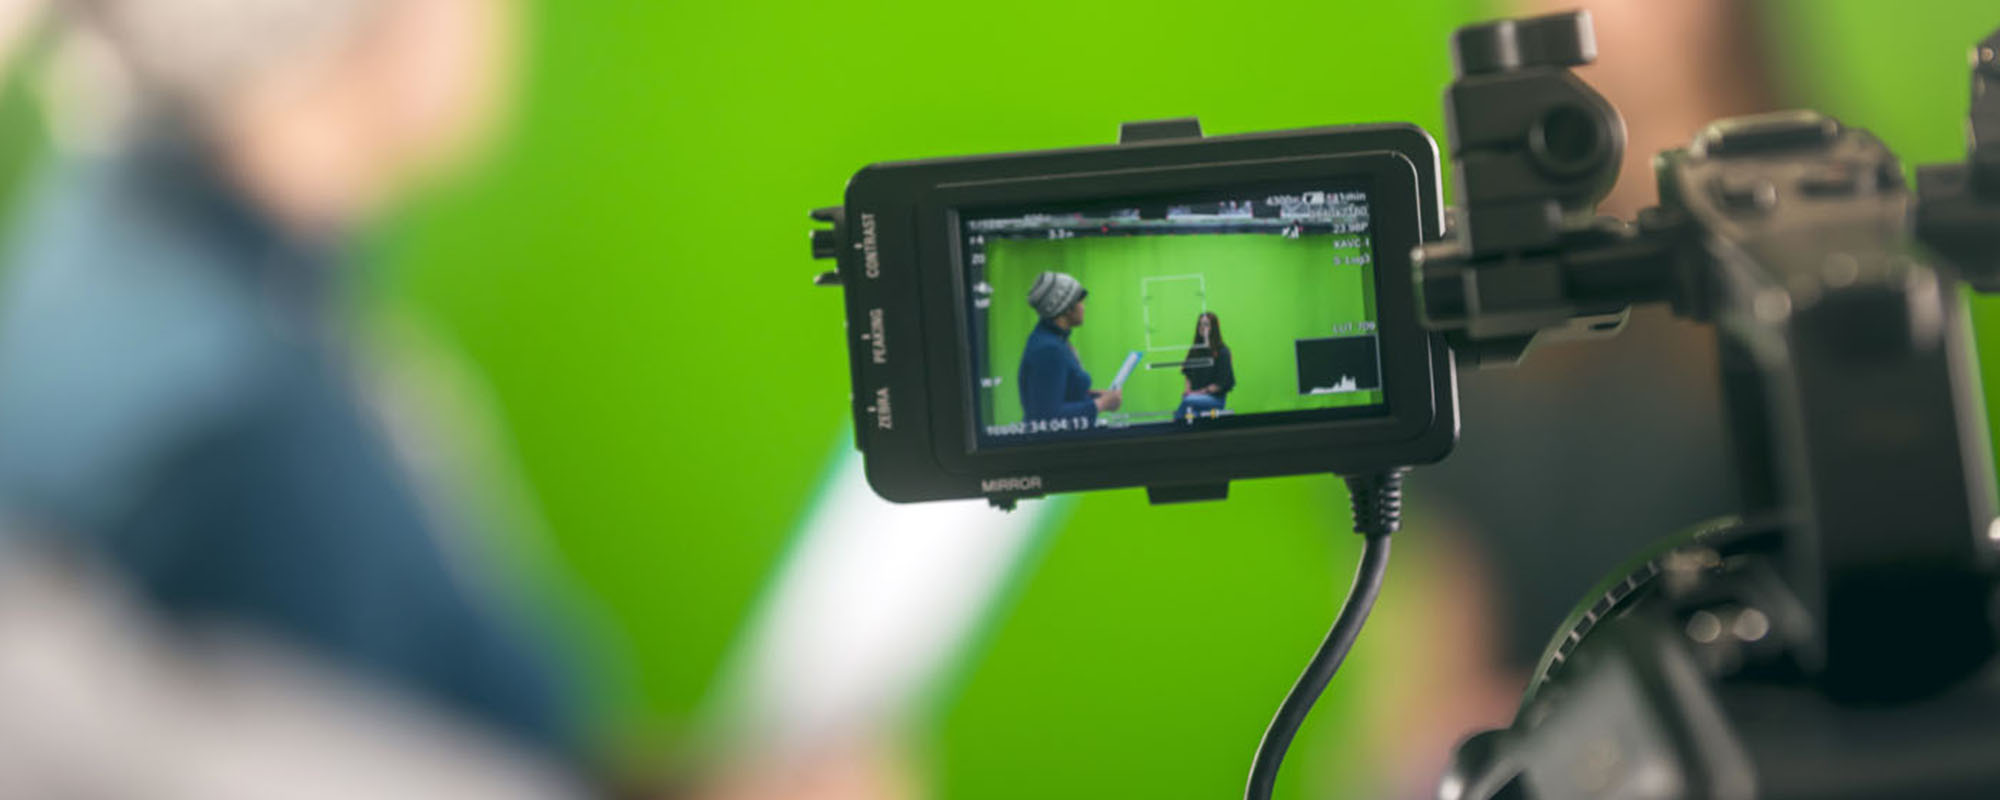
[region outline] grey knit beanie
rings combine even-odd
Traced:
[[[1028,293],[1027,302],[1045,319],[1057,317],[1068,311],[1075,303],[1083,299],[1088,293],[1075,278],[1065,273],[1046,271],[1038,275]]]

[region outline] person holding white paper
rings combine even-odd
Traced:
[[[1075,277],[1060,272],[1044,272],[1037,277],[1030,289],[1028,301],[1042,319],[1029,336],[1022,357],[1018,378],[1022,406],[1027,420],[1086,419],[1094,422],[1099,412],[1117,410],[1122,403],[1122,390],[1114,388],[1101,391],[1090,390],[1091,376],[1083,368],[1069,339],[1072,331],[1083,324],[1087,292]]]

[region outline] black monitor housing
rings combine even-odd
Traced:
[[[843,206],[814,211],[813,253],[838,263],[819,283],[844,287],[855,433],[871,485],[882,497],[901,502],[983,497],[1004,508],[1021,498],[1078,490],[1145,486],[1154,502],[1220,498],[1233,479],[1311,473],[1357,474],[1437,461],[1449,452],[1457,436],[1454,364],[1441,336],[1425,330],[1418,317],[1411,254],[1416,246],[1443,233],[1437,147],[1423,129],[1405,124],[1347,126],[1204,138],[1194,119],[1127,124],[1118,145],[869,165],[852,177]],[[1382,403],[1370,413],[1296,413],[1155,431],[1094,431],[1100,435],[1043,438],[1000,447],[981,437],[973,309],[990,300],[967,278],[965,221],[978,209],[1159,204],[1177,198],[1248,196],[1326,186],[1354,188],[1367,198],[1374,308]],[[1018,304],[1022,299],[1001,296],[990,303]]]

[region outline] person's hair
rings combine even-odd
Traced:
[[[1199,358],[1206,357],[1219,360],[1226,349],[1218,317],[1214,312],[1204,311],[1198,316],[1194,331],[1193,342],[1188,352],[1186,360],[1191,362]],[[1205,318],[1209,323],[1209,335],[1205,341],[1201,333],[1200,324]]]

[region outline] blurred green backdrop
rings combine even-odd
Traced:
[[[535,8],[533,66],[514,143],[483,176],[425,204],[387,239],[373,303],[410,305],[448,330],[496,389],[561,555],[620,640],[634,691],[611,709],[614,726],[663,743],[689,733],[717,671],[845,434],[847,380],[838,295],[809,287],[805,211],[838,202],[849,174],[870,161],[1111,142],[1121,121],[1198,114],[1213,134],[1377,120],[1411,120],[1438,131],[1450,28],[1482,10],[1461,0],[1390,3],[1288,3],[1250,10],[1207,2],[946,4],[542,3]],[[1325,628],[1359,551],[1345,534],[1345,494],[1322,477],[1246,484],[1223,506],[1154,510],[1134,491],[1085,497],[1047,542],[918,728],[936,794],[951,798],[1213,797],[1239,792],[1250,754],[1276,702]],[[1362,755],[1329,742],[1352,700],[1336,691],[1299,741],[1303,753],[1285,773],[1287,796],[1325,795],[1362,770]]]
[[[836,448],[845,447],[846,377],[838,297],[808,286],[804,211],[837,202],[848,174],[870,161],[1104,143],[1124,120],[1198,114],[1212,134],[1387,119],[1415,121],[1442,137],[1439,95],[1449,76],[1449,31],[1495,11],[1480,0],[1406,0],[1394,3],[1034,2],[999,3],[539,3],[534,16],[531,78],[515,142],[484,176],[424,205],[387,239],[373,303],[410,305],[448,330],[494,385],[564,561],[620,638],[632,693],[609,709],[614,727],[667,743],[683,736]],[[1237,792],[1259,732],[1343,593],[1357,551],[1335,481],[1303,478],[1242,484],[1228,503],[1156,510],[1133,491],[1084,496],[1048,539],[919,727],[934,787],[946,798],[1222,797]],[[1968,44],[2000,21],[1990,2],[1792,2],[1773,4],[1772,46],[1784,54],[1796,98],[1876,130],[1911,163],[1960,154]],[[1351,726],[1366,671],[1396,669],[1361,657],[1309,723],[1280,790],[1284,796],[1367,796],[1366,733]],[[1423,570],[1423,538],[1405,535],[1399,576]],[[1377,626],[1373,637],[1422,637]]]
[[[494,389],[532,492],[557,546],[553,569],[577,586],[610,644],[597,668],[605,728],[634,748],[684,744],[731,645],[846,437],[846,378],[838,296],[808,287],[805,210],[838,201],[847,175],[869,161],[1109,142],[1121,121],[1198,114],[1212,134],[1387,119],[1416,121],[1441,137],[1439,94],[1449,77],[1446,37],[1454,26],[1495,13],[1481,0],[1405,0],[1396,3],[1032,2],[1002,4],[538,2],[532,10],[528,76],[515,135],[481,175],[421,201],[376,243],[381,262],[361,286],[363,319],[414,317],[446,334]],[[1237,792],[1259,732],[1338,603],[1357,555],[1341,490],[1328,478],[1243,483],[1227,503],[1152,509],[1137,491],[1092,494],[1069,504],[916,727],[931,784],[946,798],[1221,797]],[[1785,57],[1792,97],[1876,130],[1911,163],[1956,158],[1962,150],[1967,45],[2000,22],[1990,0],[1773,2],[1772,46]],[[1368,732],[1353,728],[1360,688],[1400,668],[1367,655],[1387,640],[1422,641],[1422,628],[1377,624],[1306,728],[1279,791],[1284,796],[1368,796]],[[0,113],[0,179],[10,183],[41,146],[29,99],[16,86]],[[1421,529],[1405,535],[1392,584],[1422,574],[1428,555]],[[1991,324],[1983,326],[1981,363],[2000,357]]]

